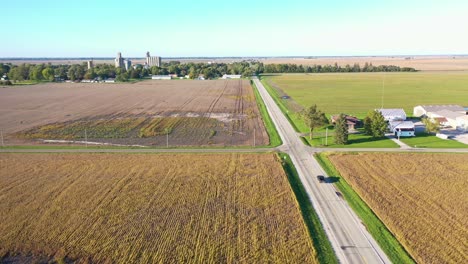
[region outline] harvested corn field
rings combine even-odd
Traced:
[[[315,251],[288,180],[275,154],[201,154],[197,155],[181,154],[0,154],[0,163],[0,255],[7,261],[32,255],[44,258],[82,262],[161,263],[252,263],[265,262],[288,263],[316,263]]]
[[[170,146],[193,146],[214,145],[220,146],[253,145],[255,140],[256,145],[268,145],[269,141],[257,106],[252,88],[247,80],[227,80],[197,81],[189,80],[167,81],[148,80],[136,83],[115,84],[89,83],[85,84],[63,83],[50,83],[31,86],[0,89],[0,127],[6,135],[7,144],[35,144],[50,140],[60,140],[89,141],[114,144],[156,146],[166,145],[168,136]]]
[[[398,154],[381,154],[329,155],[330,159],[345,179],[371,208],[418,263],[464,263],[468,257],[467,253],[468,229],[468,197],[466,193],[468,189],[468,154]]]

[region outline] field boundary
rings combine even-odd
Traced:
[[[331,153],[329,152],[323,152],[314,155],[316,159],[328,175],[333,178],[338,178],[335,184],[342,194],[349,205],[362,221],[368,231],[377,242],[393,263],[416,263],[409,253],[393,234],[374,212],[346,181],[331,162],[328,157]]]
[[[301,213],[314,247],[317,252],[317,258],[320,263],[334,263],[338,264],[338,260],[319,218],[313,207],[305,189],[299,178],[297,171],[291,160],[290,155],[280,152],[277,154],[279,159],[288,178],[289,183],[299,205]]]
[[[272,147],[276,147],[281,145],[283,143],[278,133],[277,129],[272,120],[266,108],[266,106],[258,91],[258,89],[255,84],[251,79],[250,81],[251,85],[254,91],[255,99],[256,97],[257,106],[261,115],[262,120],[269,137],[269,144],[268,146]]]

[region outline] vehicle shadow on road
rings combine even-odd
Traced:
[[[330,176],[325,179],[325,183],[334,183],[339,182],[340,178],[338,177],[332,176]]]

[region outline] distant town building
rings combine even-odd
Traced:
[[[115,83],[115,79],[111,78],[106,79],[104,82],[107,83]]]
[[[232,75],[224,74],[222,77],[222,79],[237,79],[241,78],[241,75]]]
[[[171,80],[172,78],[172,76],[168,75],[152,75],[152,79],[155,80]]]
[[[124,59],[124,66],[126,71],[128,71],[131,67],[132,63],[131,60],[127,59]]]
[[[6,81],[9,80],[7,75],[5,73],[1,78],[2,81]]]
[[[146,55],[146,65],[148,65],[150,67],[155,66],[160,67],[161,65],[161,57],[157,56],[153,56],[153,57],[150,56],[150,52],[147,52]]]
[[[88,61],[87,62],[87,66],[88,70],[94,67],[94,64],[92,60]]]
[[[124,68],[124,58],[122,56],[121,52],[118,52],[117,56],[115,60],[115,67],[118,68]]]

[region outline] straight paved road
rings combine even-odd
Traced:
[[[358,218],[344,200],[340,197],[332,184],[324,183],[319,183],[316,178],[317,175],[326,175],[323,170],[311,154],[312,148],[305,146],[298,137],[292,126],[283,114],[263,85],[257,78],[253,78],[255,83],[271,117],[283,141],[281,148],[289,154],[297,170],[301,180],[323,225],[325,230],[338,258],[341,263],[391,263],[390,261],[367,231]]]

